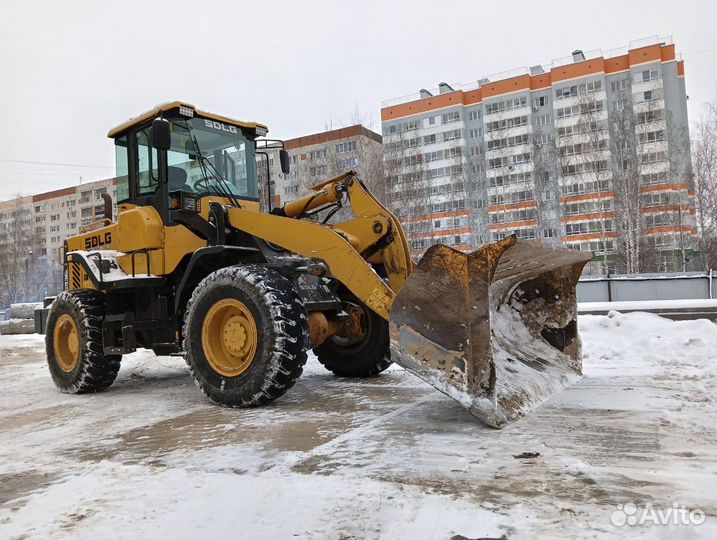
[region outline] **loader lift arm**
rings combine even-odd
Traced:
[[[333,278],[345,285],[355,296],[384,319],[388,320],[391,307],[398,291],[403,287],[413,268],[404,232],[397,218],[380,203],[364,186],[354,172],[350,171],[326,182],[313,187],[312,193],[283,207],[275,214],[263,214],[240,208],[228,208],[228,221],[232,227],[285,249],[324,264],[327,269],[326,277]],[[300,219],[307,212],[338,203],[344,193],[348,196],[355,218],[332,226],[326,226],[310,220]],[[374,271],[372,264],[381,264],[387,273],[388,284]]]

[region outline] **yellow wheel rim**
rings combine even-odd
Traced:
[[[55,326],[53,339],[56,362],[61,369],[66,372],[70,372],[75,368],[79,361],[80,353],[80,344],[79,335],[74,318],[68,314],[64,314],[59,317]]]
[[[213,370],[225,377],[234,377],[240,375],[248,369],[256,355],[258,340],[258,332],[255,320],[251,312],[245,304],[235,299],[223,299],[214,304],[205,316],[202,328],[202,345],[206,358]]]

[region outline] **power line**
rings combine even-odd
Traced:
[[[0,169],[0,176],[5,177],[43,176],[68,177],[83,175],[87,175],[87,177],[96,176],[106,176],[107,173],[101,172],[86,171],[80,170],[64,170],[63,172],[53,171],[37,171],[33,172],[13,171],[4,171]]]
[[[34,161],[20,160],[0,158],[0,161],[5,162],[25,164],[38,165],[60,166],[65,167],[85,168],[104,169],[114,169],[114,167],[77,164],[58,163]]]

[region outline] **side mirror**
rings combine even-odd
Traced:
[[[103,217],[104,219],[112,221],[113,217],[113,204],[111,195],[107,193],[102,193],[101,196],[104,204],[103,209]]]
[[[283,174],[290,174],[290,158],[288,152],[284,149],[279,150],[279,156],[280,160],[281,170]]]
[[[165,151],[170,149],[171,145],[171,135],[170,124],[168,121],[161,118],[157,118],[152,122],[151,131],[151,143],[154,148],[160,151]]]

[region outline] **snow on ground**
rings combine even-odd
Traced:
[[[312,359],[299,383],[283,398],[268,407],[246,410],[223,409],[207,403],[192,383],[181,358],[155,358],[145,350],[125,357],[119,378],[110,390],[98,395],[68,396],[55,391],[44,363],[44,348],[41,336],[0,336],[0,442],[0,538],[303,538],[448,539],[458,534],[471,538],[506,536],[510,539],[563,538],[715,538],[717,534],[717,436],[716,432],[717,326],[707,321],[670,321],[648,313],[611,314],[607,316],[582,316],[579,324],[584,343],[585,378],[529,416],[500,431],[479,425],[462,407],[397,367],[374,379],[355,381],[336,379]],[[708,519],[700,526],[613,525],[610,519],[620,503],[662,510],[677,506],[705,511]],[[526,451],[541,455],[525,459],[513,458]]]
[[[578,309],[580,312],[599,311],[606,311],[613,310],[617,311],[626,310],[634,311],[639,310],[664,309],[682,309],[717,308],[717,299],[676,299],[672,300],[641,300],[625,301],[603,302],[578,302]]]

